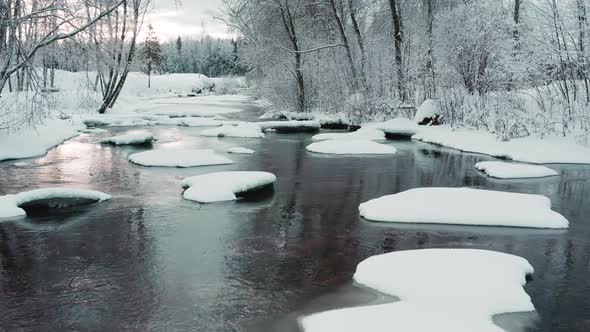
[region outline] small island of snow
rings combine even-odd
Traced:
[[[398,302],[376,305],[340,309],[314,314],[300,319],[300,325],[305,332],[323,332],[327,331],[354,332],[362,331],[375,332],[401,331],[408,332],[441,331],[468,332],[503,332],[501,328],[494,324],[492,317],[498,314],[520,312],[530,312],[535,310],[533,303],[523,287],[526,282],[526,276],[533,273],[534,269],[524,258],[494,251],[470,249],[420,249],[394,252],[370,257],[359,264],[354,275],[355,282],[383,293],[400,298]]]
[[[559,174],[554,170],[544,166],[511,163],[496,161],[484,161],[476,164],[475,168],[491,177],[505,179],[534,178],[554,176]]]
[[[551,209],[551,201],[546,196],[464,188],[416,188],[399,193],[374,199],[360,205],[359,210],[361,216],[369,220],[383,222],[415,223],[448,224],[545,228],[568,228],[568,220],[560,214]]]
[[[176,149],[174,150],[154,150],[131,154],[129,157],[129,161],[136,164],[144,166],[177,167],[189,167],[231,164],[234,162],[226,157],[216,154],[213,150],[207,149]]]
[[[188,188],[183,195],[184,199],[196,201],[202,203],[208,203],[222,201],[237,200],[236,195],[247,192],[256,190],[271,185],[277,180],[274,174],[266,172],[242,171],[230,171],[228,172],[220,172],[212,173],[185,178],[181,183],[182,188]]]
[[[122,145],[142,145],[151,144],[157,140],[154,135],[146,131],[134,131],[136,132],[131,132],[121,135],[100,139],[99,143],[107,144]]]
[[[37,207],[58,208],[76,205],[82,205],[105,201],[111,199],[110,195],[101,192],[90,190],[63,188],[55,187],[57,188],[46,188],[33,190],[12,195],[8,195],[0,196],[0,218],[11,218],[26,215],[25,209]]]
[[[378,143],[368,140],[326,140],[310,144],[306,148],[308,151],[317,153],[347,155],[373,155],[377,154],[392,155],[397,152],[396,148],[392,146]]]

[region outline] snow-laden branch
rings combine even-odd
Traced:
[[[338,43],[336,44],[332,44],[320,46],[313,48],[305,50],[294,51],[285,47],[275,45],[276,48],[292,53],[297,53],[301,54],[314,52],[329,48],[344,47],[344,44]]]

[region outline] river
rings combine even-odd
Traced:
[[[0,330],[87,330],[297,331],[296,318],[311,312],[391,300],[351,283],[357,263],[372,255],[398,250],[424,248],[480,248],[515,254],[528,259],[536,271],[525,288],[538,311],[534,314],[501,315],[495,321],[509,331],[590,331],[590,195],[590,166],[549,165],[561,173],[560,177],[520,180],[494,180],[475,171],[473,164],[491,157],[463,153],[414,141],[386,141],[399,149],[397,155],[352,157],[320,155],[305,151],[313,135],[268,133],[265,139],[208,138],[197,135],[203,128],[159,126],[150,128],[160,139],[154,148],[211,148],[221,152],[234,145],[256,150],[255,155],[229,155],[234,165],[192,168],[149,168],[128,163],[127,155],[150,147],[114,147],[97,145],[98,136],[84,134],[53,149],[45,156],[29,160],[30,166],[16,168],[11,161],[0,162],[0,195],[51,186],[67,186],[100,190],[114,196],[110,202],[31,215],[21,220],[0,222]],[[550,230],[466,226],[378,224],[359,219],[358,204],[373,198],[423,186],[463,186],[547,195],[552,201],[554,209],[570,220],[569,230]],[[273,191],[265,191],[238,201],[202,205],[182,198],[179,180],[185,177],[219,170],[256,170],[273,172],[278,178]],[[236,116],[241,119],[255,119],[260,110],[251,106]],[[107,128],[112,133],[122,133],[129,128]]]

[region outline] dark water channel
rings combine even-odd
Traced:
[[[388,141],[400,150],[394,157],[347,157],[318,155],[305,151],[312,134],[267,134],[266,139],[206,138],[197,135],[203,128],[162,126],[151,129],[161,138],[154,148],[212,148],[222,153],[230,146],[243,146],[257,151],[255,155],[229,155],[235,165],[193,168],[147,168],[128,163],[127,155],[150,147],[112,147],[95,144],[102,135],[82,135],[50,151],[47,156],[28,160],[29,166],[15,167],[11,161],[0,162],[0,195],[51,186],[65,186],[94,189],[113,195],[112,201],[39,214],[19,220],[0,222],[0,330],[50,330],[117,331],[121,330],[194,331],[297,331],[296,318],[303,313],[388,300],[350,283],[357,263],[368,256],[397,250],[436,247],[481,248],[516,254],[528,259],[537,271],[526,287],[538,311],[535,315],[509,315],[497,318],[500,325],[511,331],[590,331],[590,196],[590,166],[550,165],[561,173],[560,177],[518,181],[490,180],[472,168],[477,161],[492,159],[481,155],[465,154],[412,141]],[[420,186],[465,186],[541,194],[550,197],[556,210],[570,219],[571,229],[562,231],[490,227],[378,224],[359,219],[358,204],[370,199]],[[239,201],[201,205],[181,198],[180,178],[220,170],[260,170],[273,172],[279,177],[274,190]],[[123,132],[130,128],[107,128],[112,132]],[[239,117],[254,116],[252,109]]]

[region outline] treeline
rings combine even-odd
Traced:
[[[279,108],[298,111],[346,112],[353,123],[381,116],[403,115],[409,107],[420,105],[424,100],[434,99],[447,123],[486,128],[504,138],[522,135],[557,133],[564,135],[589,132],[590,122],[588,107],[590,100],[589,84],[590,28],[587,18],[588,0],[323,0],[316,1],[293,0],[225,0],[225,9],[229,22],[243,37],[240,54],[252,67],[260,94],[270,99]]]
[[[227,39],[215,38],[208,35],[200,37],[177,37],[176,40],[163,43],[162,48],[162,65],[160,69],[164,72],[171,73],[198,73],[203,74],[209,77],[218,77],[231,75],[238,76],[242,76],[248,72],[249,68],[243,64],[240,60],[238,43],[233,39]]]

